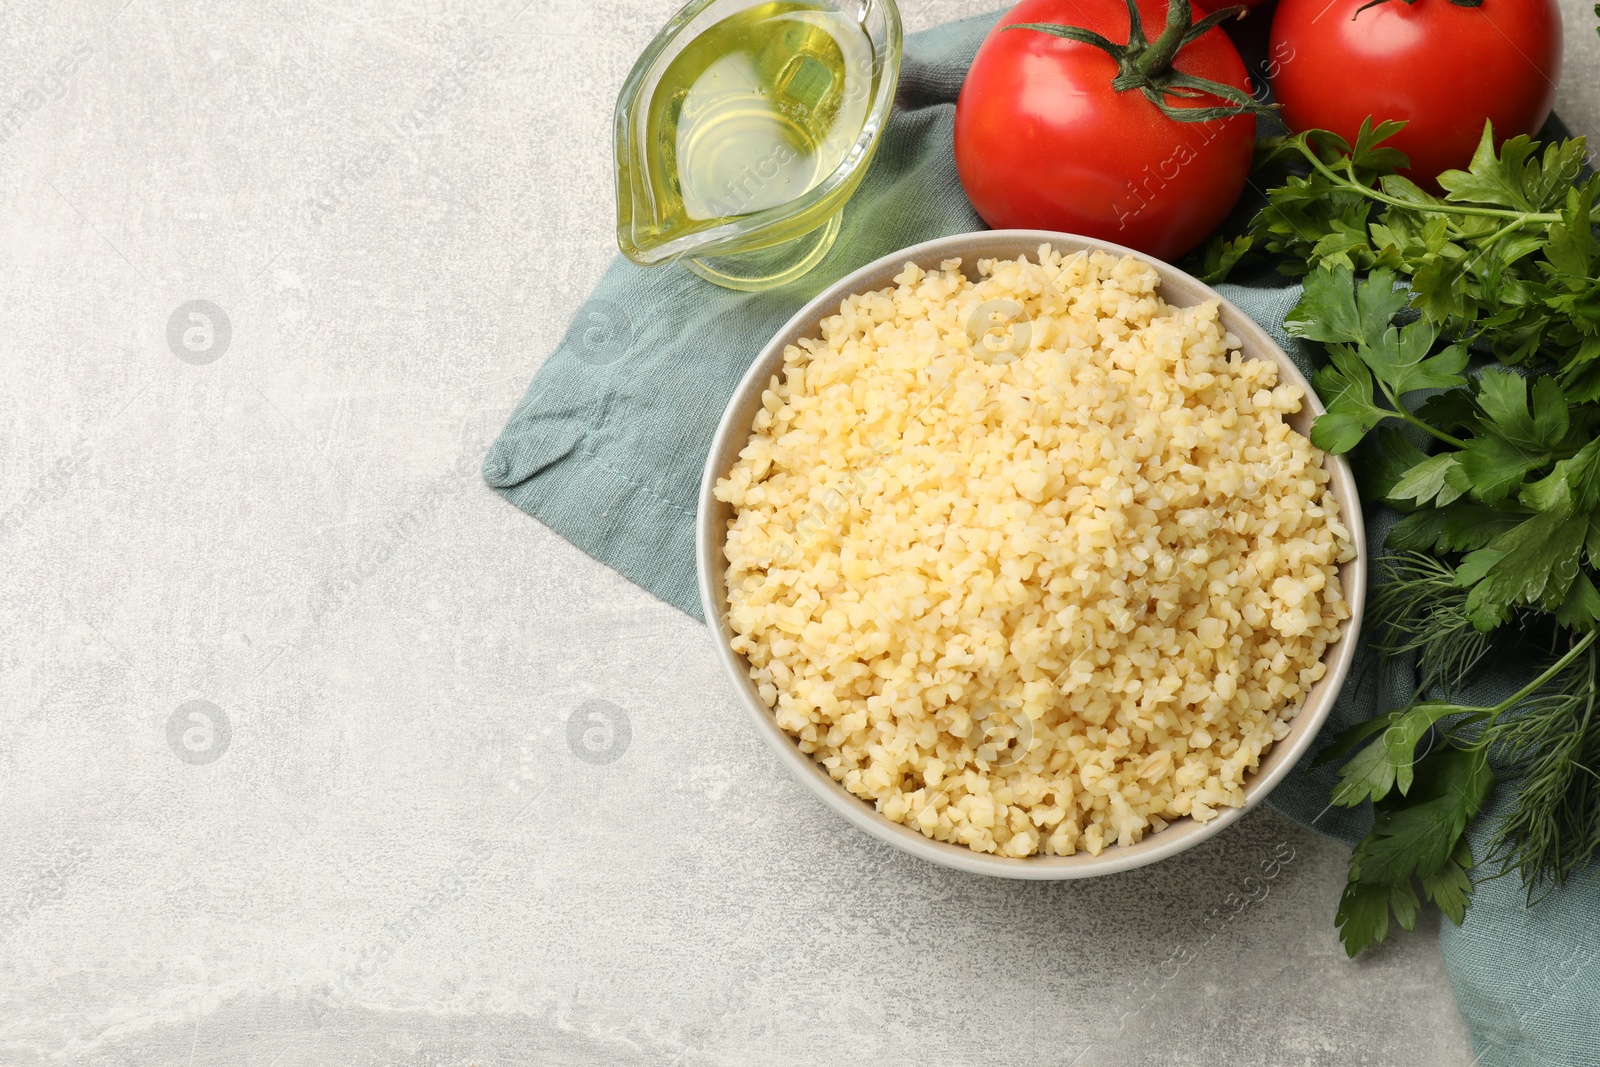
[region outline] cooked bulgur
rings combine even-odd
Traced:
[[[1303,398],[1270,361],[1243,359],[1214,302],[1171,308],[1158,296],[1158,272],[1132,257],[1056,253],[1044,245],[1037,261],[980,261],[975,283],[952,260],[931,273],[908,263],[893,287],[848,297],[816,337],[786,349],[783,375],[771,378],[749,442],[715,494],[735,508],[726,541],[729,623],[761,694],[781,725],[839,781],[891,818],[935,838],[1005,855],[1065,854],[1131,843],[1185,815],[1202,821],[1244,801],[1243,784],[1324,672],[1323,655],[1348,616],[1336,566],[1354,555],[1318,451],[1284,422]]]

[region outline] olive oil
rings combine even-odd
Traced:
[[[796,200],[835,172],[855,148],[872,107],[876,73],[873,42],[859,22],[827,2],[773,2],[753,5],[716,22],[689,42],[666,66],[633,129],[618,131],[618,204],[634,253]]]

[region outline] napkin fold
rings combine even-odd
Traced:
[[[694,560],[695,512],[700,476],[716,425],[739,379],[762,347],[795,310],[838,278],[894,250],[935,237],[984,228],[959,185],[951,147],[955,99],[978,45],[999,16],[994,12],[907,36],[897,100],[869,174],[845,208],[841,235],[819,267],[785,287],[754,294],[719,289],[679,265],[644,269],[618,257],[534,379],[483,462],[487,484],[591,556],[701,621]],[[1483,1067],[1600,1066],[1600,887],[1591,871],[1532,907],[1514,876],[1480,884],[1463,927],[1440,924],[1444,961]],[[1275,808],[1317,830],[1353,844],[1371,827],[1371,811],[1328,807],[1335,768],[1311,768],[1309,758],[1269,798]],[[1323,739],[1410,699],[1407,669],[1380,671],[1375,657],[1365,652],[1323,732]],[[1299,285],[1223,285],[1222,294],[1263,325],[1309,376],[1310,354],[1283,330],[1284,317],[1300,298]],[[1486,695],[1509,693],[1526,677],[1518,664],[1508,663],[1482,683]],[[1395,516],[1368,505],[1368,551],[1376,557]],[[1473,843],[1476,856],[1485,854],[1481,833]]]

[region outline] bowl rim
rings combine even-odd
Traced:
[[[1098,855],[1005,857],[930,838],[877,812],[872,802],[853,795],[783,730],[757,693],[744,656],[733,652],[723,604],[725,562],[721,553],[727,530],[716,521],[718,505],[712,490],[748,440],[752,428],[739,416],[754,389],[760,389],[782,363],[783,350],[808,331],[802,328],[836,308],[846,296],[881,287],[885,269],[912,262],[935,267],[943,260],[961,258],[966,271],[995,253],[974,251],[974,245],[1010,244],[1019,249],[1009,254],[1034,256],[1042,243],[1063,251],[1099,251],[1135,257],[1157,268],[1164,289],[1169,281],[1191,285],[1220,302],[1224,326],[1238,338],[1247,358],[1267,358],[1279,364],[1281,380],[1303,388],[1303,409],[1311,418],[1325,410],[1311,384],[1265,330],[1215,289],[1174,266],[1139,251],[1098,239],[1058,231],[1012,229],[971,231],[921,242],[882,256],[828,286],[795,312],[769,340],[742,376],[721,417],[703,471],[696,517],[697,578],[705,620],[715,639],[719,661],[759,733],[791,775],[829,809],[875,839],[931,863],[972,874],[1030,880],[1065,880],[1113,874],[1157,862],[1209,839],[1257,807],[1309,751],[1333,707],[1354,660],[1365,606],[1367,559],[1363,516],[1353,472],[1345,457],[1323,452],[1330,485],[1357,554],[1340,569],[1350,615],[1323,660],[1329,666],[1290,723],[1290,734],[1275,744],[1244,785],[1245,801],[1242,807],[1221,809],[1204,824],[1185,817],[1129,846],[1109,845]]]

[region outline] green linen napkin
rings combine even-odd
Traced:
[[[535,378],[484,461],[484,479],[507,499],[595,558],[696,618],[701,618],[694,563],[694,515],[701,473],[715,427],[736,384],[758,351],[796,309],[837,278],[889,252],[930,238],[983,228],[960,188],[951,148],[955,100],[968,65],[998,14],[988,14],[908,36],[897,101],[870,172],[846,208],[842,235],[820,267],[785,288],[754,294],[717,289],[678,265],[645,269],[618,257]],[[1481,885],[1463,928],[1441,924],[1445,964],[1484,1067],[1596,1067],[1600,1062],[1600,888],[1589,875],[1530,909],[1514,877]],[[1350,844],[1370,827],[1371,811],[1328,808],[1334,768],[1309,768],[1309,759],[1270,798],[1279,811]],[[1410,671],[1378,672],[1367,656],[1367,667],[1348,683],[1323,737],[1410,699],[1400,682]],[[1285,315],[1299,298],[1299,287],[1224,286],[1223,294],[1261,323],[1309,374],[1308,354],[1281,329]],[[1394,517],[1370,510],[1369,550],[1376,552]],[[1514,664],[1486,686],[1505,695],[1520,681]]]

